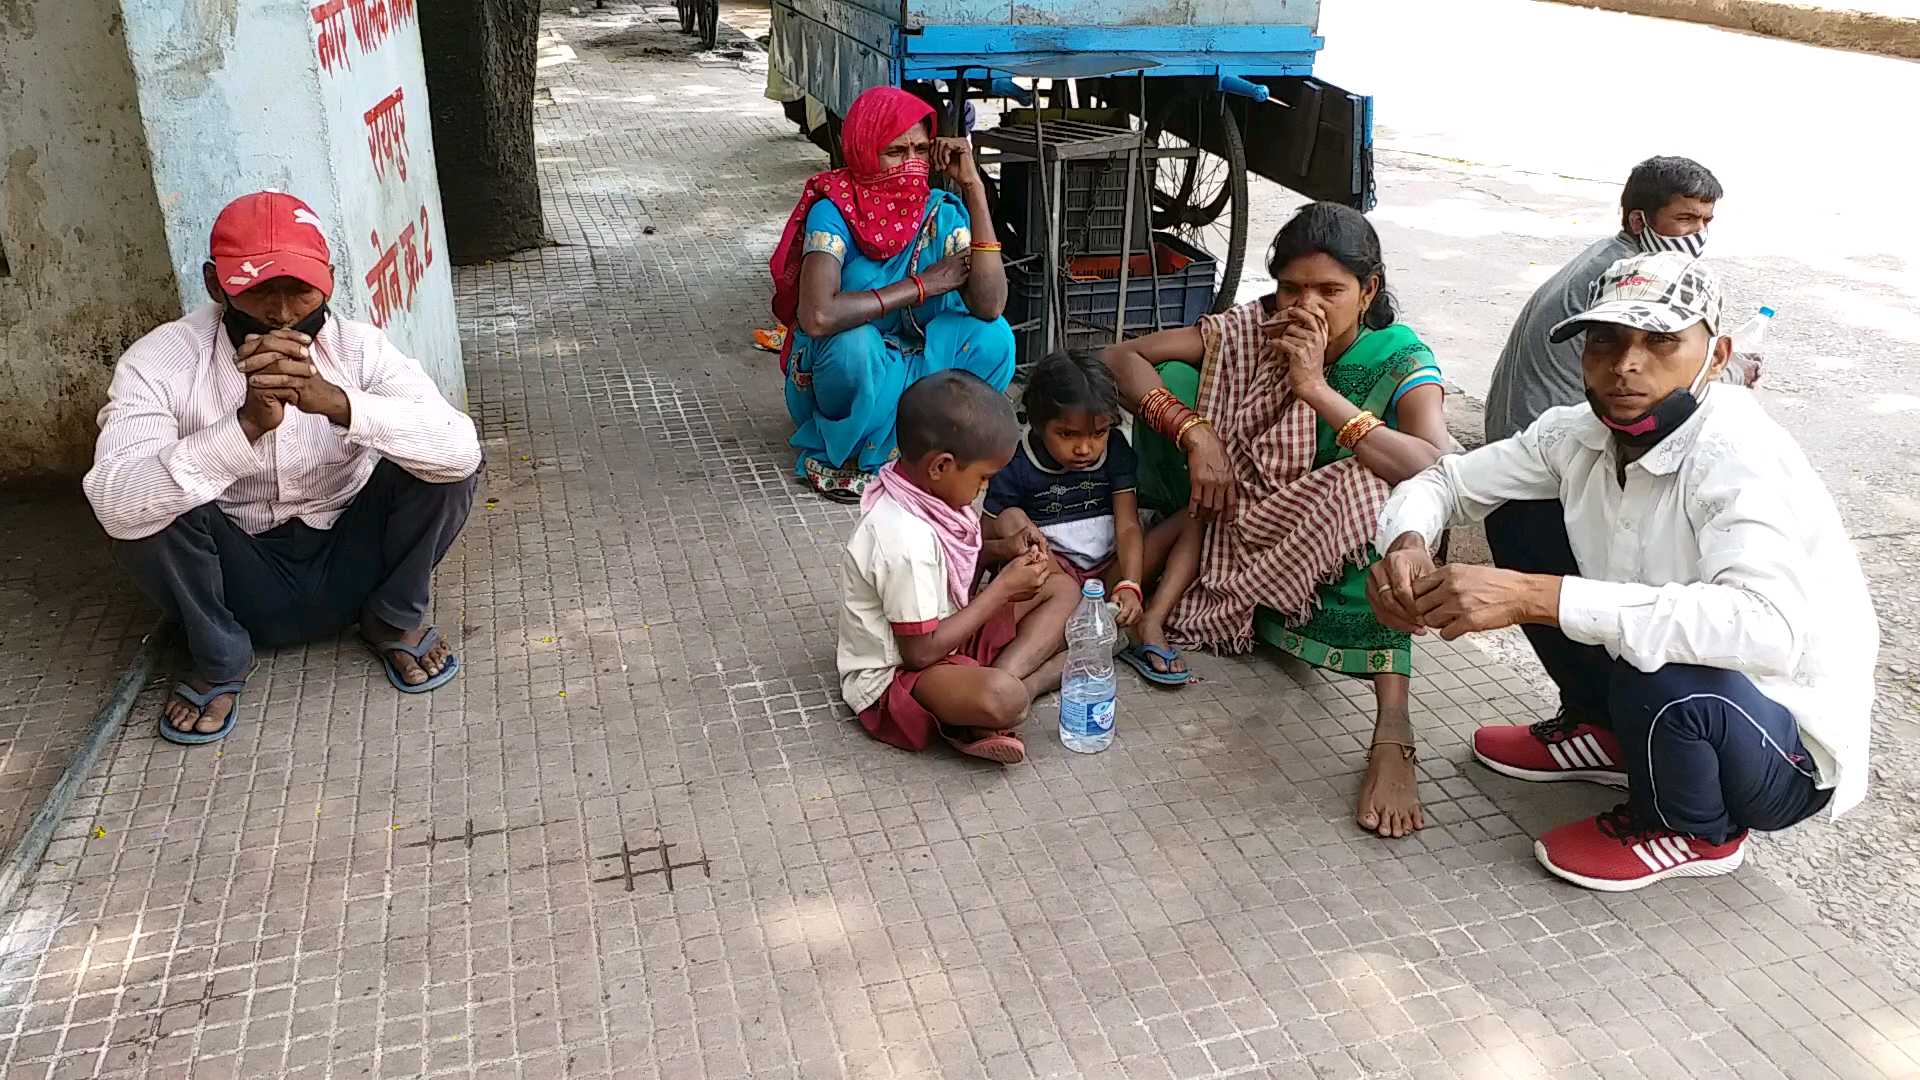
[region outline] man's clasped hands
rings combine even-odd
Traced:
[[[1432,630],[1448,641],[1470,632],[1492,630],[1522,624],[1557,625],[1561,578],[1550,575],[1528,574],[1494,567],[1450,563],[1436,568],[1425,537],[1410,531],[1394,540],[1385,554],[1368,571],[1367,596],[1381,624],[1418,636]]]

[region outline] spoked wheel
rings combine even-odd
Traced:
[[[1243,140],[1237,119],[1218,94],[1189,94],[1172,99],[1157,110],[1146,131],[1148,144],[1163,150],[1190,151],[1183,156],[1160,157],[1155,164],[1151,219],[1154,230],[1170,232],[1216,258],[1216,292],[1213,311],[1224,311],[1233,306],[1244,263],[1249,217],[1248,175]]]

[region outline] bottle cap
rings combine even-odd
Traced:
[[[1104,584],[1099,578],[1092,578],[1083,583],[1082,594],[1084,598],[1096,598],[1105,596]]]
[[[1775,310],[1768,306],[1763,306],[1759,308],[1759,314],[1764,317],[1770,319],[1775,316]]]

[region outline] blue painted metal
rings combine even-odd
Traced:
[[[1022,106],[1031,106],[1034,96],[1027,90],[1019,85],[1010,77],[997,77],[990,80],[989,89],[991,96],[1010,98]]]
[[[1322,40],[1305,26],[1009,26],[937,25],[901,35],[902,54],[897,65],[904,78],[941,78],[963,69],[1032,72],[1049,64],[1089,54],[1148,56],[1157,63],[1145,72],[1150,77],[1187,76],[1217,77],[1309,75]]]
[[[1321,0],[906,0],[905,15],[909,28],[938,24],[971,24],[992,26],[1027,25],[1183,26],[1188,25],[1288,24],[1311,28],[1317,26]]]
[[[1232,54],[1206,53],[1172,54],[1159,53],[1155,57],[1160,63],[1144,72],[1149,77],[1194,76],[1212,78],[1225,71],[1241,77],[1270,76],[1306,76],[1312,73],[1312,54]],[[991,70],[1005,70],[1012,67],[1040,63],[1058,56],[1053,53],[1024,53],[987,58],[972,54],[914,55],[903,60],[899,67],[902,77],[909,79],[948,79],[960,71],[970,71],[976,76],[991,65]]]
[[[1257,102],[1266,102],[1272,94],[1268,87],[1250,81],[1222,71],[1218,76],[1216,82],[1217,88],[1223,92],[1251,99]]]
[[[1049,52],[1079,53],[1088,52],[1142,53],[1155,56],[1187,53],[1260,54],[1316,53],[1325,43],[1309,27],[1290,25],[1186,26],[1140,26],[930,25],[902,37],[907,55],[939,54],[971,54],[984,57],[1006,54]]]

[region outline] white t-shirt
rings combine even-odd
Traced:
[[[859,522],[848,543],[842,565],[843,604],[839,622],[837,662],[844,700],[857,713],[881,699],[902,662],[895,632],[911,635],[929,633],[954,612],[943,552],[932,526],[894,500],[883,496]]]

